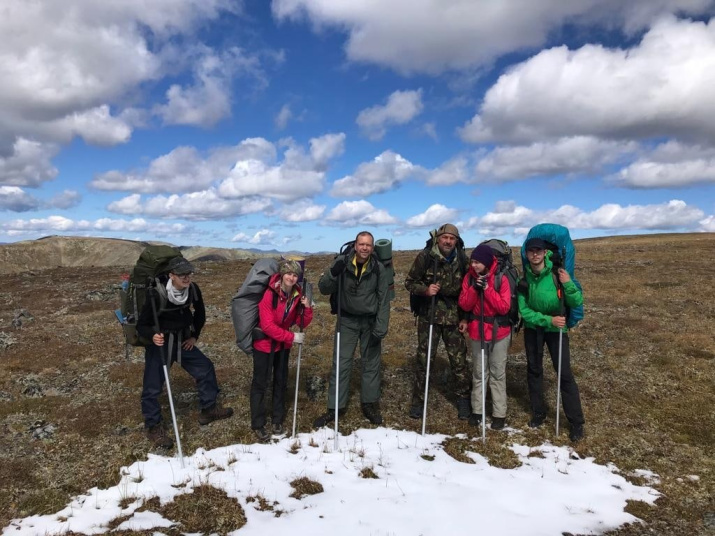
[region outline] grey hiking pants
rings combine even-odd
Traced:
[[[371,334],[375,323],[375,316],[355,316],[343,314],[341,318],[340,343],[340,370],[338,410],[347,407],[350,380],[352,368],[354,352],[359,342],[361,359],[361,403],[372,403],[378,401],[380,397],[381,371],[381,340]],[[328,409],[335,409],[335,380],[336,376],[335,357],[333,363],[330,376],[328,396]]]
[[[505,418],[507,409],[506,371],[507,358],[510,336],[497,341],[494,345],[485,342],[484,361],[484,382],[490,389],[492,401],[492,417]],[[472,412],[485,415],[486,411],[482,407],[482,384],[481,341],[471,340],[472,354],[472,375],[473,385],[471,395]]]

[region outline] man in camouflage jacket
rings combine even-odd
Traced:
[[[432,233],[431,247],[427,247],[418,254],[410,269],[405,281],[405,287],[412,294],[422,298],[417,321],[418,344],[415,362],[415,373],[411,406],[409,416],[418,419],[422,417],[425,391],[427,355],[428,351],[431,305],[434,295],[434,314],[432,335],[431,358],[434,358],[440,337],[444,344],[455,381],[455,389],[457,398],[458,418],[465,420],[471,415],[470,395],[471,389],[471,377],[467,360],[467,348],[463,333],[467,330],[466,316],[458,306],[458,299],[461,289],[462,279],[468,268],[468,261],[457,227],[451,224],[445,224]]]

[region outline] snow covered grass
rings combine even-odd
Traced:
[[[509,447],[518,462],[510,470],[492,466],[486,458],[476,452],[480,439],[455,438],[379,428],[355,430],[350,436],[339,436],[339,447],[335,451],[332,430],[327,429],[266,445],[235,445],[209,450],[200,449],[184,459],[183,469],[178,458],[153,455],[122,469],[120,483],[108,489],[91,489],[54,514],[14,520],[2,533],[15,536],[65,533],[101,533],[110,529],[165,532],[208,532],[250,534],[430,535],[463,533],[479,525],[480,532],[491,536],[521,534],[600,533],[638,520],[623,510],[630,500],[652,505],[660,494],[652,488],[629,483],[613,465],[599,465],[591,458],[581,458],[573,449],[546,444],[536,447],[513,444]],[[445,450],[445,440],[471,442],[475,448],[460,450],[472,463],[460,462]]]

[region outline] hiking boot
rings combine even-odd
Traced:
[[[373,403],[362,403],[362,409],[364,416],[368,419],[371,424],[377,425],[381,425],[383,421],[377,401]]]
[[[419,402],[417,403],[413,403],[410,408],[408,416],[413,419],[421,419],[423,415],[423,403]]]
[[[254,433],[259,443],[264,443],[264,444],[269,442],[271,438],[270,434],[268,434],[264,427],[254,429]]]
[[[313,428],[317,429],[325,426],[335,422],[335,411],[329,408],[325,413],[317,418],[313,423]],[[344,410],[339,410],[339,416],[343,416]]]
[[[215,404],[209,408],[201,410],[198,419],[199,425],[207,425],[214,421],[228,418],[233,415],[233,409],[229,407],[225,407],[225,408],[218,404]]]
[[[470,415],[468,420],[468,424],[472,426],[477,427],[481,426],[482,420],[482,414],[478,414],[474,413]]]
[[[172,439],[167,435],[162,423],[157,424],[146,429],[146,436],[152,443],[153,447],[159,448],[170,449],[172,448],[174,444]]]
[[[541,426],[544,422],[546,419],[546,415],[542,414],[534,414],[527,425],[531,428],[537,428]]]
[[[458,418],[460,420],[468,420],[472,414],[471,407],[470,398],[460,398],[457,400]]]
[[[494,430],[502,430],[505,426],[505,418],[503,418],[493,417],[492,420],[491,424],[491,428]]]
[[[281,436],[285,434],[285,430],[282,424],[283,423],[273,423],[272,426],[272,434],[277,436]]]
[[[582,424],[575,424],[571,426],[569,434],[569,438],[571,442],[577,442],[583,439],[585,434],[584,433],[584,428]]]

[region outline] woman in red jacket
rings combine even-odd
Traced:
[[[301,266],[297,261],[287,260],[280,263],[279,272],[270,277],[268,286],[258,306],[259,314],[259,326],[264,335],[262,338],[254,336],[253,351],[253,377],[250,394],[251,426],[259,441],[268,442],[271,436],[266,430],[266,413],[264,405],[265,392],[272,378],[272,432],[276,435],[284,434],[283,422],[285,415],[285,397],[287,385],[289,352],[293,344],[302,344],[304,340],[302,329],[309,325],[314,314],[307,297],[297,282],[302,274]],[[288,330],[294,325],[298,325],[301,331],[296,333]]]
[[[480,426],[484,415],[481,370],[481,359],[482,337],[484,341],[485,358],[484,369],[484,383],[490,386],[493,407],[491,428],[497,431],[504,428],[507,409],[506,380],[506,364],[511,328],[508,321],[511,299],[511,293],[508,277],[502,276],[499,291],[495,291],[495,275],[498,265],[490,247],[486,245],[478,245],[471,254],[470,268],[462,283],[462,290],[458,299],[459,306],[470,314],[469,335],[472,340],[473,378],[471,397],[473,412],[469,419],[469,425]],[[483,317],[481,312],[482,295],[484,308]]]

